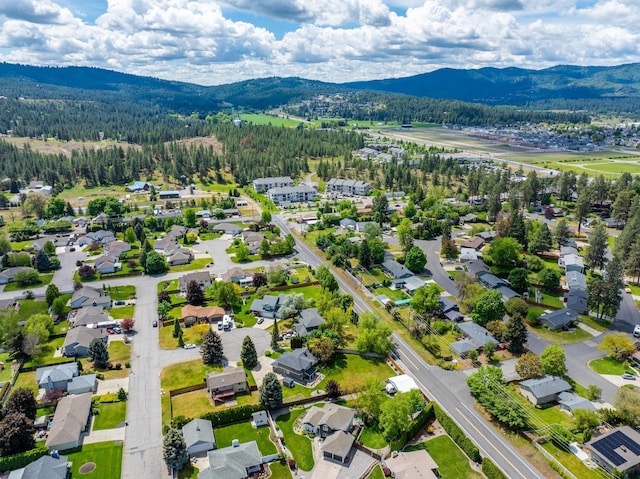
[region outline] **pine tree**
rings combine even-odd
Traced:
[[[270,372],[265,375],[262,383],[259,389],[259,403],[269,408],[274,408],[280,406],[283,401],[282,387],[275,373]]]
[[[177,340],[177,344],[178,348],[183,348],[185,343],[184,344],[183,334],[181,330],[180,333],[178,336]]]
[[[568,224],[565,219],[561,219],[558,223],[555,230],[555,238],[557,242],[559,247],[563,246],[570,235],[570,230]]]
[[[503,336],[503,340],[507,345],[507,349],[514,354],[521,354],[525,349],[525,345],[527,341],[528,331],[522,319],[518,314],[509,319],[508,323],[507,323],[505,332]]]
[[[58,288],[55,284],[51,283],[47,287],[45,295],[46,301],[49,306],[52,306],[54,300],[60,296],[60,292]]]
[[[593,229],[591,234],[589,237],[589,244],[585,259],[593,271],[596,267],[602,269],[604,266],[606,259],[606,254],[608,234],[604,222],[598,222]]]
[[[163,457],[169,469],[181,470],[188,461],[189,457],[186,444],[183,435],[177,429],[171,428],[166,434],[163,439]]]
[[[362,241],[358,254],[358,258],[360,266],[368,269],[371,265],[371,253],[369,245],[367,240]]]
[[[109,361],[109,353],[105,344],[100,338],[94,338],[91,342],[88,351],[88,356],[94,363],[98,367],[105,367]]]
[[[253,369],[258,363],[258,359],[256,351],[255,346],[250,336],[246,336],[243,341],[241,352],[241,359],[243,366],[247,369]]]
[[[177,339],[182,333],[179,321],[180,320],[176,319],[174,321],[173,333],[173,337]]]
[[[278,345],[279,335],[278,327],[277,318],[274,318],[274,323],[272,333],[271,344],[271,348],[275,350],[276,349],[278,349]]]
[[[200,349],[204,364],[210,365],[221,362],[223,358],[223,348],[221,338],[215,331],[209,330],[202,337],[202,341]]]
[[[35,265],[36,269],[40,272],[49,270],[51,266],[50,259],[43,250],[39,250],[36,256],[35,261]]]

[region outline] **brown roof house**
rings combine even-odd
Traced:
[[[462,243],[460,245],[461,248],[470,248],[476,250],[480,249],[483,245],[484,245],[485,241],[484,239],[478,236],[473,237],[466,240]]]
[[[437,473],[438,466],[426,450],[422,449],[416,451],[393,453],[391,457],[385,459],[384,463],[388,469],[392,472],[392,476],[396,479],[413,479],[417,478],[426,479],[436,479],[441,476]]]
[[[201,306],[187,305],[181,308],[182,322],[187,326],[197,323],[210,323],[216,321],[222,321],[225,311],[223,308],[216,306],[207,307]]]
[[[207,390],[211,395],[215,402],[223,402],[239,393],[249,391],[245,370],[241,368],[225,368],[222,373],[216,372],[209,373],[206,378]]]

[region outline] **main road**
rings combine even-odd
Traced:
[[[399,336],[393,335],[403,362],[411,374],[416,378],[426,395],[440,405],[456,422],[480,449],[483,456],[488,457],[501,468],[508,478],[543,479],[544,475],[539,471],[511,445],[504,440],[498,431],[489,424],[474,408],[474,401],[467,388],[464,373],[446,371],[427,365]],[[372,311],[371,307],[356,290],[357,279],[353,278],[353,284],[336,274],[336,278],[342,291],[354,297],[354,308],[357,312]],[[294,236],[299,259],[316,267],[324,263],[305,243]],[[285,235],[292,232],[282,215],[274,215],[273,220]]]

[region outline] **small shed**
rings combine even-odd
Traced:
[[[268,416],[266,412],[267,411],[258,411],[252,414],[252,419],[255,426],[256,427],[267,426],[268,424]]]
[[[283,380],[283,385],[288,387],[290,388],[294,388],[295,386],[295,380],[289,377],[284,377]]]

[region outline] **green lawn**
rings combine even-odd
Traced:
[[[19,300],[20,307],[17,315],[19,321],[26,321],[30,317],[37,314],[46,314],[48,310],[48,304],[43,300]]]
[[[205,365],[201,359],[196,359],[190,361],[174,364],[163,369],[160,376],[161,382],[161,386],[167,394],[171,390],[201,383],[205,380],[206,372],[218,371],[222,371],[221,366],[213,366]]]
[[[126,362],[130,360],[131,350],[131,346],[123,342],[125,341],[114,341],[109,344],[108,349],[111,363],[122,363]]]
[[[3,368],[0,372],[0,382],[5,382],[10,380],[12,376],[11,361],[9,358],[9,352],[0,353],[0,361],[5,364]]]
[[[375,290],[374,294],[377,296],[382,295],[386,295],[390,300],[395,301],[407,299],[410,297],[403,291],[399,290],[393,290],[387,287],[383,287]]]
[[[187,264],[170,267],[170,272],[183,272],[197,270],[205,268],[207,264],[212,263],[212,260],[209,258],[202,258],[200,259],[194,259],[191,263]]]
[[[39,355],[31,360],[24,362],[25,367],[35,366],[33,365],[41,366],[60,363],[63,362],[69,362],[69,358],[63,357],[53,357],[54,354],[58,348],[62,347],[65,337],[61,337],[48,340],[47,342],[41,345],[41,351]]]
[[[120,479],[123,445],[110,441],[108,442],[84,445],[80,452],[73,453],[68,455],[68,460],[73,463],[71,470],[72,478],[105,479]],[[80,474],[79,470],[81,466],[87,462],[91,462],[95,463],[96,467],[93,471],[87,474]]]
[[[227,426],[215,428],[214,433],[216,441],[216,446],[218,449],[231,446],[233,439],[238,439],[240,443],[246,443],[254,440],[257,442],[259,449],[263,456],[277,453],[276,447],[269,438],[270,432],[270,428],[267,427],[255,428],[251,425],[251,422],[244,422]]]
[[[443,479],[457,479],[461,478],[470,479],[480,479],[484,477],[481,473],[475,471],[471,468],[467,457],[451,439],[449,436],[443,435],[430,440],[415,446],[409,446],[405,450],[409,451],[421,449],[426,449],[437,464],[440,475]]]
[[[129,300],[135,298],[136,294],[136,290],[135,286],[115,286],[107,288],[112,300],[116,301],[121,300]]]
[[[38,391],[38,387],[36,381],[36,371],[29,372],[23,372],[19,374],[14,387],[17,388],[27,388],[33,390],[37,395]]]
[[[376,427],[365,427],[362,432],[360,439],[365,446],[372,449],[380,449],[388,445],[383,436],[381,431]]]
[[[293,120],[288,118],[284,118],[262,114],[241,114],[240,117],[243,121],[257,125],[271,125],[276,127],[280,127],[282,126],[287,127],[294,128],[301,124],[301,121]]]
[[[134,305],[128,305],[126,306],[111,308],[109,315],[115,319],[132,318],[134,317]]]
[[[384,473],[383,472],[379,465],[377,465],[367,477],[366,479],[385,479]]]
[[[178,290],[179,286],[179,281],[180,280],[176,279],[175,280],[167,281],[160,281],[157,286],[158,292],[160,292],[164,290],[173,291]]]
[[[109,403],[99,403],[99,413],[94,418],[93,429],[96,430],[112,429],[118,427],[125,421],[127,404],[125,400],[121,402]]]
[[[206,413],[214,411],[216,409],[211,403],[206,390],[203,389],[174,396],[171,400],[172,413],[174,417],[179,416],[184,416],[190,418],[200,417]]]
[[[81,359],[83,370],[93,370],[104,375],[104,380],[113,379],[118,379],[128,377],[128,368],[127,370],[124,364],[130,360],[131,348],[130,346],[122,341],[114,341],[109,344],[108,350],[109,354],[109,360],[112,365],[121,364],[121,369],[94,368],[94,365],[89,358],[85,358]]]
[[[599,471],[599,469],[593,470],[589,469],[584,463],[573,454],[558,447],[551,441],[542,444],[542,447],[575,475],[581,479],[602,479],[604,476]]]
[[[270,479],[291,479],[292,475],[290,470],[287,464],[282,464],[276,461],[269,464],[269,468],[271,472]]]
[[[298,417],[304,414],[307,411],[304,409],[295,409],[286,414],[276,417],[276,425],[282,431],[286,446],[292,454],[297,464],[298,468],[304,471],[310,471],[314,465],[314,461],[311,442],[307,437],[294,433],[293,426]]]
[[[48,285],[52,281],[53,277],[53,273],[49,273],[45,274],[39,274],[39,281],[37,284],[27,285],[21,285],[16,282],[12,282],[5,285],[4,290],[6,292],[23,290],[28,289],[36,288]]]
[[[619,361],[613,358],[609,357],[602,358],[593,360],[588,363],[589,367],[595,372],[599,374],[621,375],[626,372],[634,374],[636,373],[623,361]]]
[[[183,468],[178,472],[178,479],[197,479],[198,474],[199,470],[193,466],[190,462],[187,462]]]
[[[528,326],[531,331],[535,334],[546,340],[559,344],[566,344],[584,341],[592,338],[592,335],[581,329],[576,327],[570,331],[565,331],[561,330],[557,331],[552,331],[541,325],[539,326]]]
[[[579,320],[584,324],[598,331],[603,332],[607,330],[611,326],[611,322],[603,320],[599,320],[591,316],[587,315],[580,315]]]

